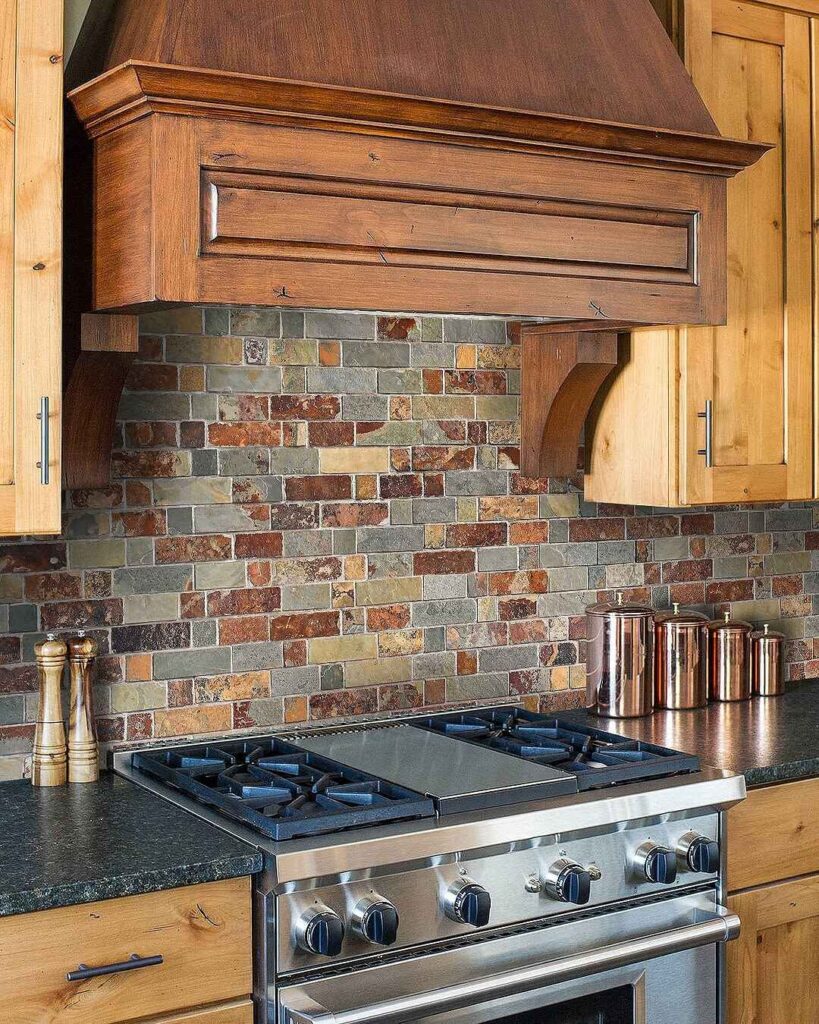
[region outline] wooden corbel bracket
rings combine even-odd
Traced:
[[[618,362],[617,329],[626,325],[608,324],[604,330],[594,321],[593,326],[579,323],[523,324],[520,331],[522,348],[521,407],[521,475],[531,478],[566,477],[576,473],[579,437],[591,405],[598,391]]]
[[[105,487],[109,484],[113,432],[120,399],[125,381],[138,349],[138,317],[133,315],[82,314],[80,350],[70,372],[64,398],[63,439],[63,484],[68,489]]]

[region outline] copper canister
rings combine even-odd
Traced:
[[[587,636],[587,707],[603,717],[620,718],[640,717],[653,712],[653,614],[651,609],[639,604],[623,603],[623,594],[618,594],[616,603],[602,603],[586,608]]]
[[[740,620],[731,620],[729,612],[725,612],[723,619],[710,622],[707,626],[708,640],[708,670],[709,696],[712,701],[727,702],[748,699],[751,695],[749,656],[749,637],[752,630],[751,624]]]
[[[690,709],[704,706],[708,699],[707,676],[706,639],[705,627],[708,617],[696,611],[679,611],[679,604],[674,604],[672,612],[658,613],[655,617],[654,647],[655,651],[655,707],[667,709]]]
[[[764,696],[780,696],[784,691],[783,655],[785,637],[782,633],[770,630],[766,622],[761,630],[755,630],[750,635],[751,681],[753,694]]]

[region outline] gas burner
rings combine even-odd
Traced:
[[[280,840],[386,822],[433,815],[433,802],[414,792],[337,763],[274,737],[260,741],[227,741],[209,745],[133,754],[134,767],[249,825],[275,840]]]
[[[468,713],[431,716],[414,724],[464,741],[493,749],[536,763],[553,766],[575,777],[580,791],[641,779],[660,777],[699,770],[699,762],[696,757],[656,745],[627,739],[619,735],[579,726],[567,720],[544,717],[520,708],[502,707],[476,710]]]

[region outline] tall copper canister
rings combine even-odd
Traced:
[[[754,630],[750,635],[751,681],[753,693],[760,696],[776,696],[784,693],[784,673],[783,662],[785,634],[771,630],[766,622],[760,630]]]
[[[587,707],[599,715],[614,718],[630,718],[651,714],[653,710],[653,614],[651,608],[635,603],[623,603],[623,594],[617,594],[616,602],[597,604],[586,608],[587,636]]]
[[[739,620],[731,620],[729,612],[725,612],[723,620],[715,620],[707,624],[708,642],[708,660],[709,696],[712,701],[727,702],[747,699],[751,696],[750,659],[750,634],[753,628],[750,623]]]
[[[695,611],[680,611],[679,604],[674,604],[672,612],[658,613],[655,617],[654,647],[655,651],[655,707],[666,709],[690,709],[704,706],[708,701],[706,638],[707,616]]]

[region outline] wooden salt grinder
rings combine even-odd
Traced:
[[[97,781],[99,777],[98,746],[95,729],[91,676],[94,661],[98,652],[98,644],[82,633],[68,641],[70,680],[71,684],[68,747],[68,783],[85,783]]]
[[[66,644],[49,633],[46,640],[35,645],[35,656],[39,679],[39,708],[33,748],[32,785],[47,787],[65,784],[67,773],[66,739],[61,706],[61,683],[67,651]]]

